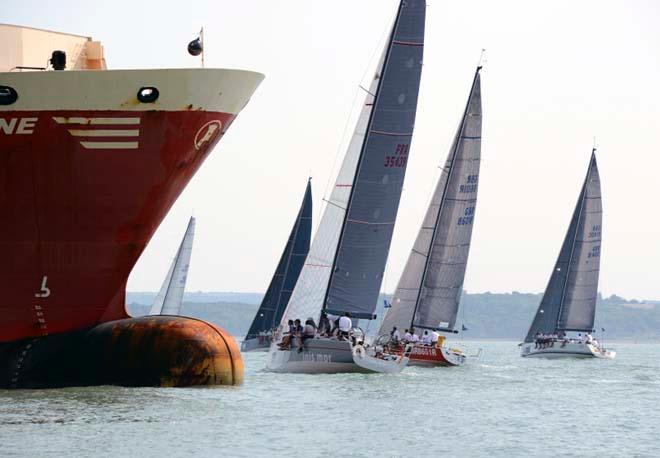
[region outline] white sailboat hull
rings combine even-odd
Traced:
[[[554,342],[554,345],[544,348],[535,348],[535,343],[523,343],[521,347],[521,357],[530,357],[551,359],[568,358],[591,358],[614,359],[616,356],[616,352],[585,343],[576,343],[572,342],[564,344],[561,342]]]
[[[291,350],[280,350],[275,343],[271,346],[267,368],[271,372],[285,373],[327,374],[338,373],[399,373],[405,368],[408,362],[408,356],[394,356],[390,359],[384,359],[373,356],[369,350],[359,345],[354,347],[351,342],[322,338],[316,338],[307,340],[302,351],[295,344]]]

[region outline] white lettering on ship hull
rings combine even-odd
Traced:
[[[7,135],[11,135],[15,134],[20,135],[28,135],[33,133],[36,126],[36,122],[39,120],[35,116],[30,118],[11,118],[7,119],[3,118],[0,118],[0,132],[1,132]]]

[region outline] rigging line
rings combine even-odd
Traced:
[[[374,46],[367,64],[360,78],[360,86],[355,90],[353,98],[340,139],[333,161],[324,189],[322,201],[329,203],[326,197],[332,181],[336,174],[331,173],[336,171],[337,160],[340,154],[347,149],[350,144],[350,138],[345,148],[342,147],[347,140],[346,138],[349,125],[352,125],[351,121],[359,94],[359,88],[363,88],[361,84],[365,79],[367,75],[374,66],[378,67],[378,60],[380,59],[379,52],[384,49],[385,43],[390,34],[391,27],[385,27],[378,41]],[[317,222],[314,233],[316,233],[321,222],[324,206],[319,205],[318,212]],[[389,23],[392,25],[398,15],[398,8],[391,16]],[[359,112],[361,112],[364,104],[360,104]],[[369,78],[370,83],[374,78]],[[357,118],[359,121],[359,113]]]
[[[367,89],[365,88],[361,85],[358,86],[358,87],[368,94],[375,98],[375,94],[374,94]]]
[[[336,207],[342,209],[340,210],[346,211],[346,208],[338,204],[324,198],[321,200],[327,203],[326,204],[332,205]]]
[[[398,23],[403,7],[403,1],[398,6],[396,13],[396,18],[391,29],[388,40],[384,49],[382,65],[377,65],[378,70],[380,70],[380,76],[376,88],[376,94],[380,97],[380,92],[383,82],[383,76],[387,69],[392,51],[392,41],[395,37],[397,32]],[[353,177],[351,184],[355,184],[360,173],[367,143],[369,137],[369,133],[373,126],[373,120],[376,110],[376,105],[370,111],[365,131],[365,136],[362,142]],[[348,212],[346,211],[339,234],[332,262],[333,270],[336,264],[340,249],[342,240],[346,227]],[[331,273],[325,288],[324,296],[322,306],[322,311],[326,311],[326,306],[330,293],[333,282],[333,274]],[[347,203],[347,211],[349,207],[354,196],[355,186],[352,186]],[[374,105],[378,102],[378,97],[374,97]]]
[[[480,54],[479,59],[477,65],[477,67],[481,68],[486,62],[486,59],[484,59],[485,54],[486,50],[485,48],[482,48]]]

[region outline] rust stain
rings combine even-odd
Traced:
[[[240,385],[243,380],[244,366],[238,345],[230,335],[220,328],[199,320],[181,317],[155,316],[113,322],[110,338],[107,342],[106,353],[114,353],[118,350],[122,353],[111,359],[121,361],[119,370],[135,376],[156,380],[159,386],[177,387],[211,385]]]
[[[131,107],[140,105],[142,103],[136,98],[138,97],[130,98],[121,104],[120,107],[124,108],[127,107]]]

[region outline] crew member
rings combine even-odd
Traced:
[[[422,343],[425,345],[431,345],[432,339],[429,333],[428,334],[428,330],[425,330],[422,339]]]
[[[396,326],[394,326],[390,334],[392,344],[398,345],[401,339],[400,336],[400,334]]]
[[[432,331],[431,336],[431,341],[433,345],[436,345],[440,337],[440,335],[438,332],[434,331]]]
[[[334,315],[328,314],[328,318],[332,321],[335,321],[337,327],[339,331],[338,333],[340,341],[348,338],[350,334],[352,327],[352,322],[350,312],[345,312],[343,316],[339,317]]]
[[[319,324],[318,331],[321,336],[329,335],[331,332],[332,327],[330,321],[326,312],[322,312]]]
[[[305,325],[303,329],[301,338],[302,342],[298,352],[302,352],[306,340],[314,338],[316,334],[316,326],[313,319],[311,317],[306,320]]]

